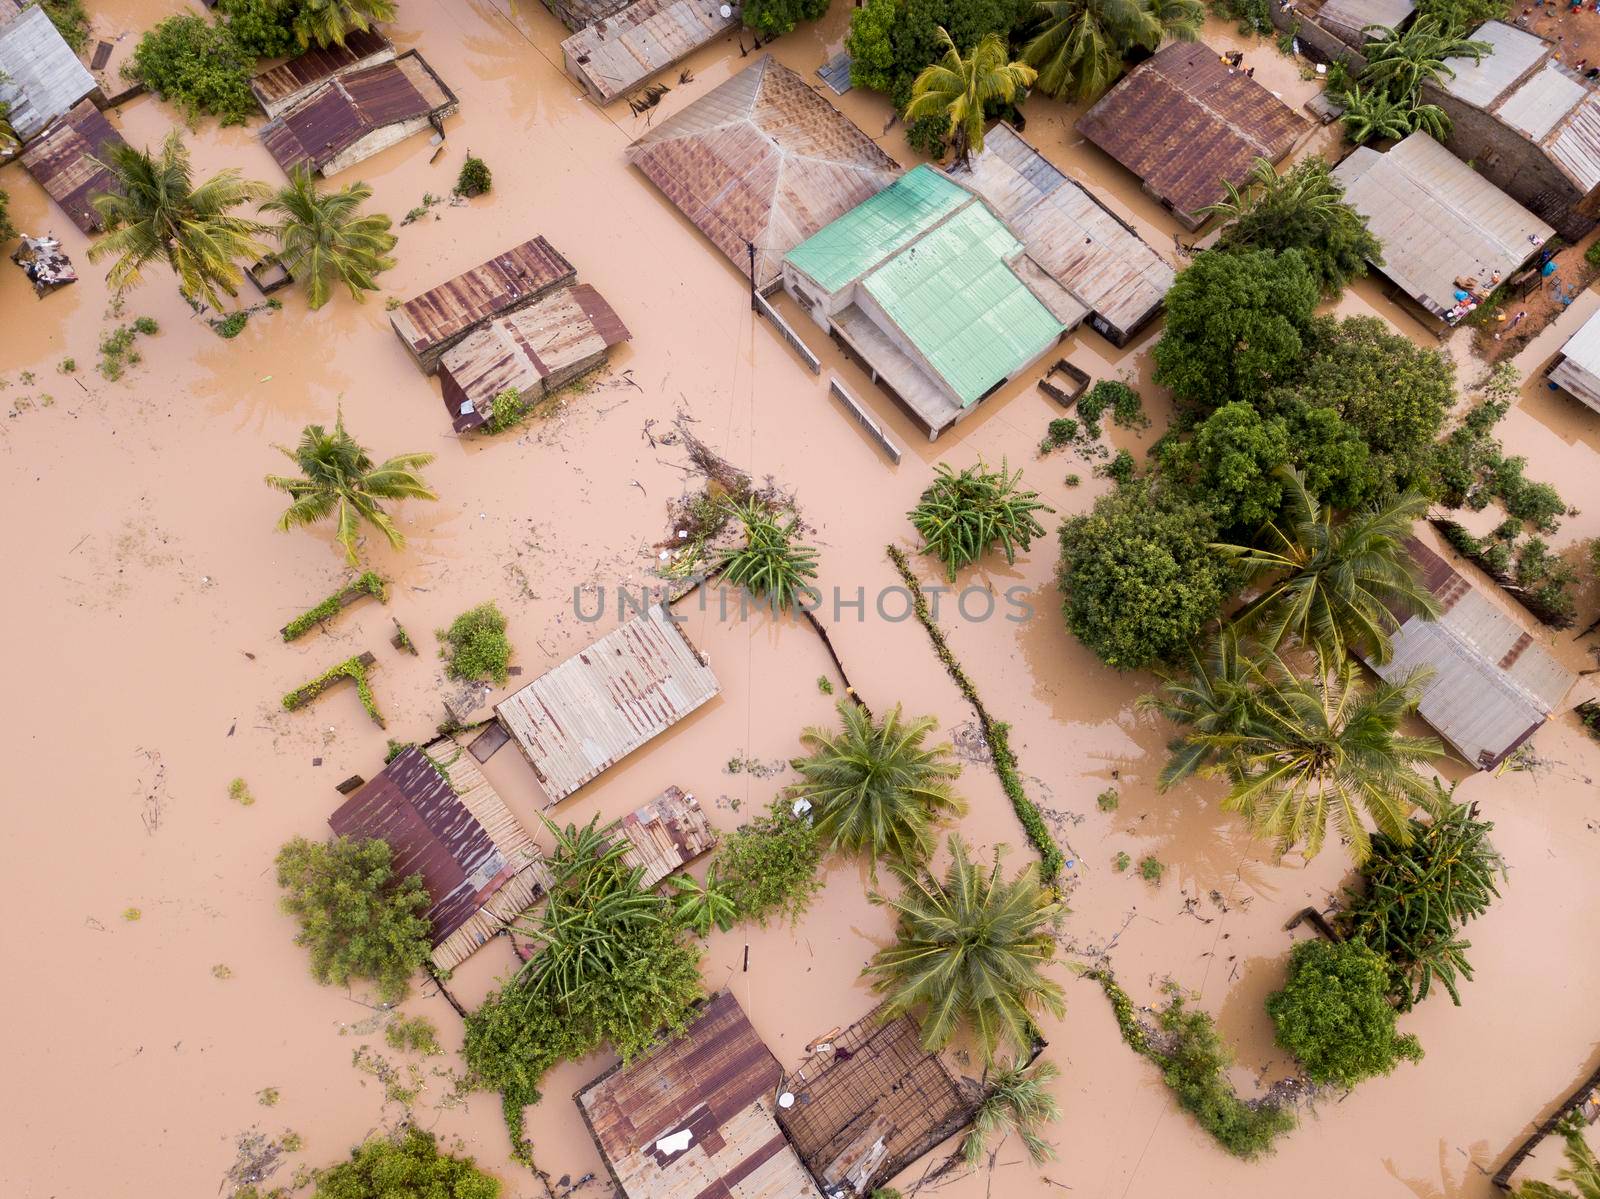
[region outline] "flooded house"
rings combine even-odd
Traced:
[[[1589,318],[1567,341],[1546,373],[1549,380],[1595,412],[1600,412],[1600,312]]]
[[[550,807],[714,698],[721,688],[708,664],[664,605],[657,603],[500,702],[494,712],[534,770]]]
[[[0,0],[0,105],[7,107],[6,120],[24,145],[87,98],[98,103],[105,102],[96,81],[62,37],[41,6],[35,4],[15,12],[4,0]]]
[[[815,322],[865,365],[875,382],[915,418],[933,440],[1043,355],[1088,311],[1027,256],[1024,245],[982,199],[930,165],[920,165],[795,247],[783,260],[784,288]]]
[[[490,320],[515,311],[576,280],[575,268],[542,236],[536,236],[408,300],[392,313],[389,321],[397,336],[425,373],[434,374],[445,351]]]
[[[682,1199],[689,1196],[728,1199],[823,1199],[774,1118],[782,1071],[732,995],[725,990],[707,999],[683,1035],[666,1041],[630,1063],[613,1067],[574,1096],[617,1191],[627,1199]]]
[[[1364,217],[1381,247],[1381,259],[1372,265],[1431,316],[1452,327],[1501,284],[1530,262],[1556,231],[1426,133],[1416,131],[1384,152],[1359,146],[1331,172],[1345,189],[1345,201]]]
[[[1414,538],[1407,545],[1423,581],[1444,609],[1435,621],[1409,616],[1392,639],[1393,656],[1386,665],[1367,664],[1385,680],[1400,680],[1421,669],[1430,672],[1422,687],[1419,714],[1468,763],[1482,770],[1493,770],[1538,731],[1566,697],[1576,677],[1502,609],[1440,555]]]
[[[1223,62],[1217,51],[1201,42],[1170,44],[1134,68],[1077,121],[1077,131],[1140,179],[1144,190],[1173,213],[1185,228],[1196,231],[1209,218],[1199,209],[1225,199],[1223,179],[1242,187],[1256,159],[1282,160],[1311,126],[1308,120],[1293,111],[1261,84]]]
[[[251,90],[268,118],[277,116],[298,104],[324,83],[337,77],[365,70],[395,59],[395,48],[377,29],[355,29],[346,35],[343,44],[312,48],[253,77],[250,82]]]
[[[443,137],[443,118],[457,111],[458,99],[415,49],[384,63],[347,74],[337,75],[318,85],[261,127],[261,142],[287,175],[303,167],[315,175],[332,176],[430,127]]]
[[[1402,31],[1416,12],[1415,0],[1295,0],[1289,4],[1281,0],[1269,0],[1269,13],[1274,26],[1284,32],[1291,32],[1319,56],[1330,61],[1349,56],[1347,51],[1361,51],[1369,39],[1367,29],[1372,26]]]
[[[115,189],[114,176],[101,164],[110,150],[126,143],[92,101],[84,99],[55,121],[27,147],[20,159],[26,172],[39,183],[79,230],[88,235],[100,231],[104,224],[90,201],[94,196]]]
[[[425,914],[432,926],[432,962],[440,971],[454,968],[549,889],[552,879],[535,843],[484,777],[472,755],[450,738],[441,738],[424,747],[406,746],[369,782],[364,782],[328,820],[334,834],[360,839],[377,838],[389,843],[397,876],[420,873],[432,903]]]
[[[510,314],[496,318],[466,336],[442,355],[439,370],[443,399],[458,434],[481,427],[492,418],[495,397],[511,389],[527,405],[605,363],[611,347],[630,339],[631,334],[605,299],[593,287],[585,284],[561,288]]]
[[[1566,240],[1576,242],[1594,226],[1600,214],[1600,94],[1560,59],[1558,46],[1527,31],[1499,21],[1489,21],[1468,35],[1492,48],[1476,63],[1469,57],[1446,59],[1445,64],[1454,74],[1423,85],[1424,99],[1440,106],[1451,120],[1448,148],[1550,225]]]
[[[766,295],[781,285],[783,255],[832,221],[895,181],[899,166],[874,141],[801,78],[768,55],[655,126],[628,149],[627,160],[651,181],[744,274],[752,270],[746,246],[755,245],[753,273],[756,288]]]
[[[595,103],[603,105],[636,88],[716,38],[741,27],[741,6],[728,0],[638,0],[590,22],[562,42],[561,49],[566,71],[583,86]]]
[[[649,889],[716,846],[718,839],[697,799],[674,785],[669,785],[663,792],[623,817],[613,828],[628,841],[630,846],[623,859],[625,866],[642,870],[641,888]]]

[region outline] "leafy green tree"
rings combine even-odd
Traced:
[[[781,521],[768,505],[755,497],[741,501],[730,501],[730,507],[743,526],[744,545],[727,549],[721,553],[714,569],[722,572],[725,583],[745,589],[753,595],[767,600],[780,610],[793,607],[809,587],[808,580],[816,577],[816,549],[797,542],[800,521],[793,515]]]
[[[1138,670],[1178,655],[1220,609],[1235,588],[1234,568],[1211,546],[1218,532],[1213,513],[1176,489],[1137,480],[1097,499],[1090,513],[1069,518],[1060,528],[1061,558],[1057,573],[1068,627],[1099,659],[1120,670]]]
[[[998,471],[989,468],[981,461],[958,472],[945,463],[935,464],[935,479],[923,492],[916,507],[907,516],[923,539],[922,552],[936,556],[944,563],[947,579],[953,583],[960,569],[973,562],[998,543],[1002,547],[1008,564],[1014,564],[1017,549],[1028,550],[1033,539],[1046,533],[1035,514],[1054,511],[1038,499],[1038,492],[1021,487],[1021,471],[1010,472],[1004,462]]]
[[[801,779],[787,790],[790,797],[807,799],[814,807],[818,834],[834,849],[892,861],[916,864],[929,860],[935,847],[935,825],[962,814],[967,808],[950,784],[960,773],[960,765],[951,759],[948,743],[930,747],[924,743],[937,724],[932,716],[903,721],[898,704],[876,722],[861,706],[844,699],[837,707],[842,727],[837,731],[815,727],[804,730],[800,739],[811,755],[791,762]]]
[[[820,834],[813,821],[796,817],[782,801],[775,801],[766,813],[723,837],[711,868],[723,883],[736,908],[738,920],[754,920],[764,927],[771,918],[799,920],[822,885],[819,872],[823,850]]]
[[[1041,1058],[1028,1065],[1014,1058],[1007,1061],[984,1080],[984,1094],[973,1115],[972,1128],[962,1140],[961,1153],[968,1166],[975,1167],[981,1163],[985,1149],[997,1134],[1003,1139],[1013,1131],[1017,1133],[1032,1163],[1037,1167],[1056,1158],[1056,1149],[1042,1136],[1041,1127],[1060,1119],[1059,1105],[1048,1089],[1061,1073],[1054,1064]]]
[[[1538,1180],[1530,1180],[1519,1185],[1515,1192],[1516,1199],[1600,1199],[1600,1162],[1586,1141],[1580,1123],[1568,1122],[1561,1130],[1564,1143],[1563,1149],[1566,1165],[1555,1173],[1557,1182],[1569,1182],[1575,1184],[1576,1192]]]
[[[674,918],[678,925],[703,938],[708,936],[713,928],[726,932],[732,928],[739,917],[739,908],[726,881],[718,877],[717,869],[713,864],[704,883],[690,875],[673,875],[669,880],[673,890],[673,906]]]
[[[1256,249],[1278,252],[1299,250],[1325,296],[1336,296],[1350,280],[1365,275],[1369,261],[1382,266],[1381,245],[1367,227],[1367,219],[1343,201],[1343,186],[1331,174],[1326,159],[1311,156],[1282,174],[1268,159],[1258,158],[1253,165],[1244,193],[1224,179],[1228,199],[1203,210],[1220,216],[1227,222],[1218,245],[1225,250]]]
[[[1362,145],[1371,140],[1399,140],[1412,131],[1409,105],[1395,99],[1381,86],[1368,87],[1365,91],[1358,85],[1353,87],[1343,96],[1341,120],[1347,137],[1356,145]]]
[[[1165,438],[1156,455],[1164,472],[1181,488],[1212,510],[1220,529],[1255,529],[1279,513],[1283,500],[1283,485],[1278,470],[1292,459],[1291,441],[1286,422],[1281,417],[1265,417],[1248,403],[1233,402],[1217,408],[1185,439]]]
[[[335,521],[335,536],[352,565],[357,563],[357,534],[363,521],[380,531],[396,550],[404,546],[405,538],[386,513],[380,501],[412,498],[437,500],[417,471],[434,459],[431,453],[402,454],[375,465],[365,449],[347,433],[339,412],[332,433],[318,425],[306,425],[296,449],[277,448],[299,468],[299,476],[266,476],[266,485],[290,495],[292,502],[279,519],[279,530],[314,524],[332,516]]]
[[[1391,659],[1391,637],[1408,613],[1431,619],[1441,611],[1439,603],[1421,581],[1407,547],[1413,524],[1426,513],[1427,500],[1410,494],[1388,504],[1340,517],[1308,490],[1300,473],[1281,469],[1284,491],[1283,515],[1263,526],[1254,545],[1220,544],[1216,549],[1238,562],[1249,580],[1263,583],[1263,589],[1235,618],[1259,630],[1266,647],[1275,649],[1291,636],[1330,662],[1353,650],[1382,665]]]
[[[223,125],[242,124],[260,111],[249,85],[253,60],[225,26],[188,13],[167,18],[144,33],[122,73],[144,84],[151,91],[180,107],[191,123],[203,115],[215,115]]]
[[[924,1044],[930,1051],[944,1047],[964,1027],[973,1031],[986,1064],[991,1062],[1002,1040],[1022,1051],[1031,1046],[1035,1015],[1043,1011],[1059,1016],[1065,1010],[1061,987],[1042,973],[1054,960],[1054,929],[1063,909],[1039,880],[1036,865],[1029,865],[1008,880],[1003,877],[998,852],[988,873],[971,860],[960,837],[950,837],[951,860],[942,880],[924,868],[895,863],[890,867],[903,886],[898,897],[871,896],[873,902],[888,905],[898,916],[897,943],[877,953],[865,968],[876,990],[886,994],[889,1015],[912,1013],[921,1023]]]
[[[1025,45],[1024,60],[1039,70],[1039,88],[1050,96],[1091,102],[1102,94],[1121,76],[1127,55],[1135,49],[1153,53],[1166,38],[1193,42],[1204,24],[1205,6],[1198,0],[1038,0],[1037,9],[1043,28]]]
[[[157,155],[120,142],[105,147],[103,163],[116,183],[116,189],[94,195],[91,202],[108,233],[88,249],[91,262],[113,259],[106,281],[119,293],[142,282],[142,268],[153,262],[163,262],[176,276],[181,294],[191,302],[221,308],[220,292],[234,297],[243,277],[238,261],[254,261],[267,251],[257,237],[264,227],[257,222],[231,213],[234,208],[267,195],[266,185],[242,179],[237,169],[225,169],[197,187],[193,181],[189,154],[178,131],[172,130]]]
[[[312,973],[323,984],[347,985],[352,979],[369,979],[376,984],[383,999],[391,1002],[405,995],[410,974],[428,958],[432,928],[425,914],[432,903],[420,874],[396,876],[390,846],[382,840],[341,837],[322,843],[296,837],[281,847],[276,858],[277,882],[287,892],[280,901],[284,911],[298,920],[301,930],[295,942],[310,949]]]
[[[942,27],[957,46],[974,46],[989,32],[1010,40],[1011,34],[1032,19],[1036,0],[869,0],[851,13],[851,25],[844,44],[852,56],[852,83],[887,95],[902,114],[911,100],[913,83],[925,67],[939,60],[944,51],[939,31]],[[943,115],[911,121],[907,134],[912,137],[917,126],[932,124],[941,131],[948,126]]]
[[[342,45],[349,34],[358,30],[366,31],[379,23],[394,20],[398,9],[393,0],[299,0],[300,7],[295,19],[294,28],[301,47]]]
[[[767,37],[774,37],[791,32],[800,21],[817,20],[827,12],[830,0],[746,0],[742,12],[745,25]]]
[[[294,33],[293,24],[299,8],[298,0],[219,0],[217,11],[224,17],[226,29],[243,55],[253,59],[274,58],[294,54],[299,47]]]
[[[276,232],[280,245],[279,257],[286,269],[305,284],[309,308],[317,310],[329,301],[335,283],[343,283],[355,300],[363,299],[363,292],[377,289],[376,275],[394,266],[394,260],[386,256],[397,242],[387,215],[361,215],[360,206],[373,195],[371,187],[359,181],[334,191],[322,191],[305,167],[296,167],[290,182],[262,205],[262,211],[282,214]]]
[[[1179,401],[1204,413],[1233,399],[1256,403],[1272,385],[1292,377],[1304,353],[1304,339],[1319,298],[1318,282],[1296,249],[1277,254],[1262,250],[1235,253],[1212,250],[1198,254],[1189,267],[1179,274],[1167,297],[1166,327],[1155,347],[1155,381],[1170,388]]]
[[[1286,985],[1268,998],[1266,1006],[1275,1026],[1277,1045],[1294,1055],[1314,1083],[1350,1088],[1367,1078],[1391,1073],[1399,1061],[1420,1061],[1423,1052],[1415,1036],[1396,1034],[1396,1011],[1387,999],[1387,967],[1382,957],[1359,941],[1334,943],[1318,940],[1301,942],[1292,951]]]
[[[500,1181],[476,1168],[473,1158],[459,1158],[439,1151],[434,1135],[412,1126],[393,1136],[375,1137],[352,1151],[350,1161],[316,1172],[313,1199],[497,1199],[501,1190]]]
[[[998,34],[986,34],[964,57],[943,27],[938,30],[945,50],[941,61],[925,68],[917,77],[904,115],[909,120],[940,115],[947,119],[947,134],[954,147],[958,163],[965,164],[972,153],[981,153],[984,144],[985,106],[992,102],[1011,104],[1033,83],[1037,72],[1025,63],[1009,61],[1006,43]]]

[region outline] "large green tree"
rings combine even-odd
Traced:
[[[244,276],[238,262],[252,262],[268,251],[258,237],[264,226],[232,211],[269,193],[265,184],[244,180],[237,169],[225,169],[197,186],[193,181],[190,157],[179,133],[173,129],[156,155],[120,142],[105,147],[103,163],[116,185],[90,200],[108,232],[88,249],[91,262],[113,259],[106,280],[118,293],[142,282],[142,268],[160,261],[172,271],[186,300],[221,308],[221,292],[234,297]]]
[[[1279,469],[1291,461],[1293,453],[1288,425],[1282,417],[1266,416],[1249,404],[1236,401],[1217,408],[1186,437],[1172,436],[1162,439],[1155,454],[1166,476],[1214,513],[1219,529],[1253,531],[1280,511],[1284,488]]]
[[[1233,399],[1256,403],[1272,385],[1292,378],[1304,353],[1305,339],[1320,295],[1317,281],[1299,251],[1272,252],[1256,250],[1235,253],[1212,250],[1201,253],[1178,276],[1167,297],[1165,329],[1154,350],[1156,382],[1170,388],[1182,404],[1205,413]]]
[[[262,211],[280,214],[276,232],[280,244],[279,257],[286,269],[305,285],[309,307],[317,310],[330,300],[334,284],[343,283],[355,300],[363,299],[363,292],[377,289],[377,274],[394,266],[394,260],[386,256],[397,242],[387,215],[362,215],[360,206],[372,196],[372,188],[360,181],[332,191],[320,190],[311,174],[301,166],[293,172],[290,183],[262,205]]]
[[[277,447],[299,468],[299,476],[266,476],[266,484],[289,495],[292,501],[277,522],[280,530],[312,525],[330,517],[335,519],[335,536],[352,565],[358,561],[356,546],[361,523],[365,522],[382,533],[393,548],[402,548],[406,540],[382,507],[382,501],[411,498],[437,500],[417,471],[434,459],[431,453],[402,454],[377,464],[347,432],[339,412],[332,432],[317,424],[306,426],[296,448]]]
[[[1286,985],[1267,999],[1267,1009],[1274,1022],[1277,1045],[1294,1055],[1314,1083],[1350,1088],[1368,1077],[1388,1074],[1402,1061],[1420,1061],[1423,1050],[1415,1037],[1396,1033],[1396,1011],[1387,999],[1387,967],[1382,957],[1360,942],[1331,943],[1319,940],[1300,942],[1292,952]]]
[[[810,754],[791,763],[801,779],[789,788],[790,796],[811,802],[818,834],[836,850],[867,854],[873,858],[915,864],[927,861],[935,847],[934,830],[939,823],[961,815],[967,806],[950,785],[960,772],[947,744],[926,744],[937,723],[931,716],[905,720],[898,705],[876,722],[864,708],[847,700],[839,702],[840,729],[807,728],[800,737]]]
[[[1091,102],[1105,92],[1122,74],[1127,56],[1134,50],[1155,51],[1166,38],[1193,42],[1203,25],[1206,11],[1200,0],[1038,0],[1037,9],[1041,29],[1025,46],[1024,60],[1039,70],[1038,87],[1048,95]]]
[[[501,1189],[500,1181],[476,1168],[473,1158],[460,1158],[439,1151],[434,1135],[412,1126],[389,1136],[376,1136],[352,1151],[349,1161],[315,1172],[313,1199],[497,1199]]]
[[[1044,1011],[1058,1016],[1065,1010],[1061,986],[1043,972],[1054,962],[1054,929],[1063,909],[1039,880],[1036,865],[1030,865],[1008,880],[1003,876],[998,852],[989,870],[972,861],[961,839],[950,838],[951,861],[942,879],[925,868],[896,864],[891,867],[902,886],[896,897],[873,894],[872,901],[887,905],[899,917],[896,943],[874,955],[866,969],[875,989],[885,994],[890,1014],[912,1013],[920,1022],[927,1049],[943,1048],[964,1028],[972,1032],[985,1062],[990,1063],[1002,1041],[1024,1051],[1031,1048],[1035,1017]]]
[[[800,21],[817,20],[827,12],[830,0],[745,0],[742,10],[742,17],[745,25],[767,37],[775,37],[792,31]]]
[[[941,61],[929,65],[916,77],[905,113],[908,120],[938,116],[947,121],[947,133],[959,163],[966,163],[971,154],[983,151],[986,104],[1012,104],[1033,82],[1037,74],[1032,67],[1020,62],[1010,61],[1005,40],[996,33],[985,34],[965,56],[942,27],[938,30],[944,51]]]

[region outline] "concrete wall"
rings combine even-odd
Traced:
[[[853,293],[853,286],[848,286],[839,293],[831,296],[814,280],[785,259],[782,265],[782,286],[799,307],[806,312],[822,330],[827,331],[831,328],[830,315],[848,305],[847,293]]]
[[[1316,23],[1315,17],[1301,12],[1285,13],[1280,0],[1273,0],[1270,9],[1272,24],[1282,33],[1294,30],[1308,56],[1320,61],[1333,62],[1343,57],[1353,75],[1366,66],[1365,57],[1359,53],[1359,46],[1347,40],[1348,32],[1337,26],[1322,26]]]

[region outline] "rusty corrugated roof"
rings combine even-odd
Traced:
[[[45,190],[82,232],[89,234],[101,230],[102,223],[90,200],[94,195],[112,190],[116,185],[112,174],[101,164],[110,148],[126,144],[91,100],[82,100],[68,113],[56,121],[28,147],[21,159],[26,170]]]
[[[563,57],[567,67],[589,91],[597,102],[605,105],[724,33],[740,26],[740,6],[723,4],[723,0],[636,0],[625,7],[585,26],[562,42]]]
[[[618,824],[619,831],[631,843],[623,861],[630,867],[644,868],[640,886],[649,888],[714,847],[718,839],[697,800],[676,786],[668,786],[663,793],[625,816]]]
[[[346,36],[344,44],[311,49],[252,78],[250,86],[262,108],[270,116],[275,116],[303,91],[329,79],[393,54],[392,44],[377,30],[354,30]]]
[[[533,767],[550,804],[554,804],[709,701],[721,689],[713,673],[662,604],[657,604],[560,664],[498,704],[495,711]]]
[[[1214,50],[1202,43],[1173,43],[1140,64],[1077,121],[1078,131],[1143,180],[1145,187],[1193,228],[1205,220],[1194,216],[1196,210],[1225,198],[1224,179],[1242,186],[1256,157],[1278,162],[1310,123],[1241,71],[1230,73]]]

